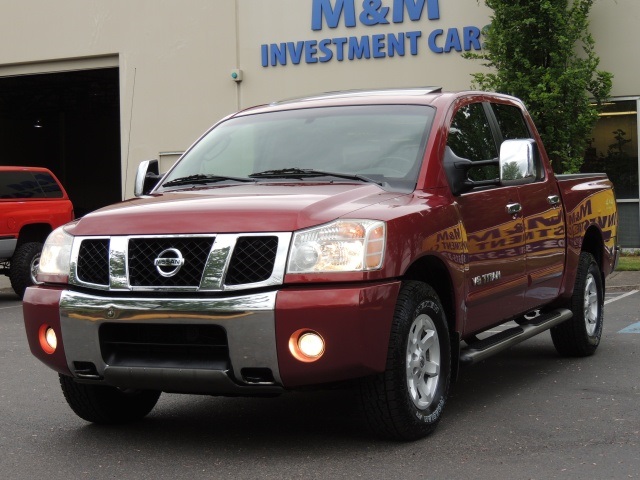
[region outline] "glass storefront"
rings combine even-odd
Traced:
[[[605,105],[594,129],[592,138],[585,155],[585,161],[582,168],[582,172],[606,172],[614,184],[618,201],[620,220],[619,242],[623,248],[640,248],[640,202],[638,140],[638,98],[613,99]]]

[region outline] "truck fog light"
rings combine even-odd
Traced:
[[[49,354],[53,354],[57,347],[57,337],[55,332],[53,328],[47,325],[42,325],[39,330],[39,342],[41,347],[45,353]]]
[[[302,329],[297,331],[290,337],[289,346],[290,351],[297,360],[304,362],[313,362],[321,358],[325,350],[325,342],[322,336],[316,332],[306,329]]]

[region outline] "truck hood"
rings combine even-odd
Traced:
[[[293,231],[325,223],[347,215],[358,219],[357,210],[407,194],[396,192],[388,192],[373,184],[296,184],[223,185],[212,188],[163,193],[148,197],[129,200],[96,211],[82,218],[70,231],[75,235],[114,235],[260,232]]]

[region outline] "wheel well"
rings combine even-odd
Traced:
[[[448,271],[444,263],[439,259],[432,256],[428,256],[417,260],[407,271],[404,278],[411,280],[415,280],[424,282],[428,284],[436,291],[445,311],[448,321],[450,333],[454,334],[456,330],[455,301],[454,291],[451,279]]]
[[[452,359],[452,366],[451,377],[452,381],[456,381],[459,370],[460,334],[456,328],[455,294],[451,277],[448,270],[443,261],[433,256],[427,256],[420,259],[410,266],[403,278],[410,280],[422,281],[430,285],[436,292],[445,311],[449,330]]]
[[[592,225],[585,234],[583,241],[581,250],[590,253],[595,258],[596,262],[599,267],[601,272],[603,271],[603,256],[604,244],[602,239],[602,235],[598,228]]]
[[[30,224],[22,227],[19,234],[18,242],[17,246],[30,242],[39,242],[43,243],[46,239],[48,235],[52,232],[52,227],[48,224]]]

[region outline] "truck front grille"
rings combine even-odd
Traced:
[[[230,365],[228,345],[226,333],[222,327],[215,325],[135,324],[105,323],[100,326],[99,333],[100,348],[104,362],[108,365],[130,367],[154,367],[228,370]]]
[[[236,244],[227,275],[225,283],[228,285],[235,285],[259,282],[268,279],[272,273],[275,261],[278,244],[278,237],[241,237]]]
[[[134,287],[198,287],[200,283],[205,264],[213,243],[213,238],[135,238],[130,240],[128,256],[129,262],[129,284]],[[160,274],[160,269],[156,268],[154,262],[162,253],[172,249],[179,251],[184,259],[184,264],[175,275],[165,277]]]
[[[83,282],[100,285],[109,285],[109,239],[96,239],[94,240],[87,240],[83,241],[80,247],[78,262],[78,278]]]
[[[95,238],[85,237],[80,239],[75,259],[76,267],[75,275],[71,276],[70,283],[90,288],[124,290],[191,291],[208,291],[235,290],[281,284],[284,276],[284,267],[290,234],[275,233],[264,235],[244,235],[238,234],[163,236]]]

